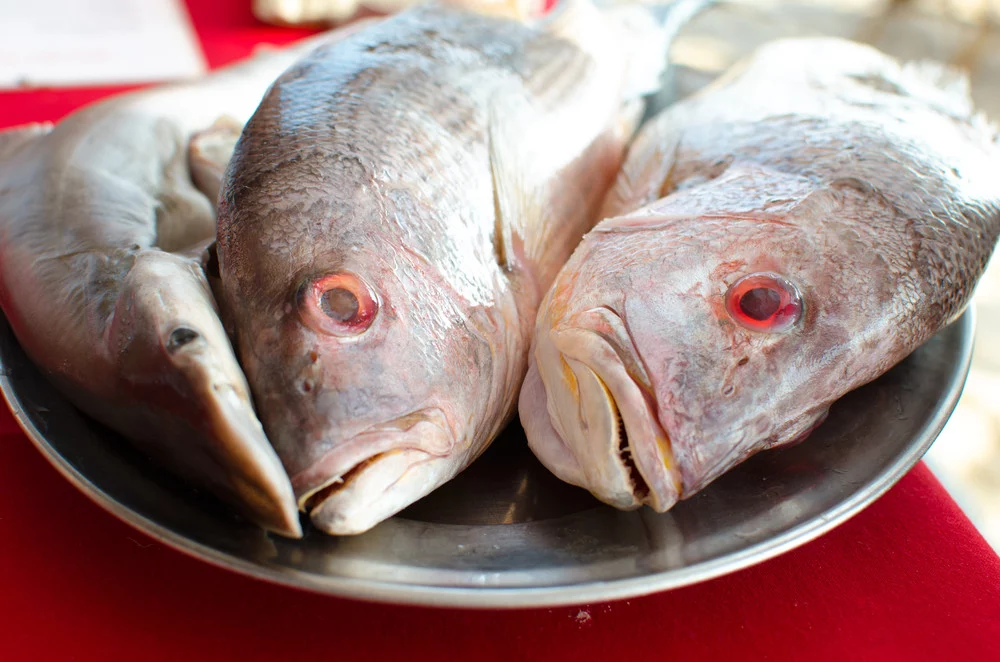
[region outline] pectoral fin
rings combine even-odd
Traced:
[[[492,178],[495,218],[494,236],[493,240],[498,264],[506,272],[515,271],[521,258],[533,258],[531,248],[523,243],[527,228],[532,228],[531,236],[544,232],[547,223],[544,193],[531,183],[531,167],[529,156],[523,153],[519,147],[526,142],[507,135],[510,124],[503,121],[503,104],[493,105],[489,122],[488,135],[489,164]]]
[[[232,117],[222,116],[210,128],[192,135],[188,147],[188,160],[192,180],[196,188],[202,192],[213,203],[217,200],[223,177],[243,128],[242,123]]]

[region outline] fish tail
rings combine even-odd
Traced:
[[[528,23],[532,22],[542,16],[555,4],[555,0],[434,0],[434,4],[452,7],[481,14],[512,19]]]
[[[548,13],[539,21],[547,31],[578,44],[585,52],[600,53],[605,50],[610,32],[619,50],[625,54],[628,70],[624,90],[626,99],[635,99],[657,92],[663,87],[669,50],[680,30],[703,11],[713,4],[716,0],[550,0],[551,4]]]
[[[629,74],[625,89],[628,97],[637,98],[657,92],[663,88],[668,59],[669,51],[682,29],[703,12],[715,4],[717,0],[594,0],[595,4],[617,22],[629,53]]]

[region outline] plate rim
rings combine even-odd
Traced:
[[[463,587],[391,582],[350,577],[317,575],[269,563],[253,563],[183,536],[118,502],[74,467],[49,444],[21,404],[0,356],[0,393],[23,432],[47,461],[80,492],[108,513],[164,545],[184,555],[246,577],[326,596],[387,604],[442,608],[497,609],[550,608],[610,602],[663,592],[713,579],[762,563],[808,543],[854,517],[900,481],[924,456],[953,414],[966,385],[975,344],[977,314],[974,301],[950,324],[959,326],[959,345],[963,350],[954,369],[949,372],[945,395],[913,444],[847,498],[826,511],[775,536],[730,553],[683,567],[657,571],[644,576],[537,587]]]

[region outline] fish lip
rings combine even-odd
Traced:
[[[323,505],[329,499],[346,488],[364,472],[381,460],[388,458],[395,454],[408,452],[422,455],[421,463],[437,457],[420,449],[404,446],[377,453],[359,462],[345,472],[329,481],[324,487],[314,491],[300,502],[300,508],[304,511],[314,515]],[[387,491],[395,483],[391,483],[386,487]]]
[[[669,434],[660,422],[653,392],[646,379],[640,356],[621,316],[608,307],[600,307],[576,316],[571,320],[573,325],[554,329],[552,335],[555,346],[563,357],[582,363],[600,380],[625,432],[625,438],[616,453],[625,470],[631,470],[624,450],[629,449],[634,468],[648,491],[643,495],[638,493],[643,486],[632,476],[635,500],[660,512],[668,510],[680,498],[682,483]],[[631,364],[634,368],[630,371],[625,363]]]
[[[342,484],[333,485],[331,491],[316,493],[315,503],[310,504],[309,517],[315,527],[331,535],[357,535],[365,532],[401,511],[433,490],[456,473],[457,465],[448,458],[434,456],[412,449],[396,449],[376,456],[356,467]]]
[[[420,451],[430,458],[446,457],[452,453],[457,444],[444,412],[439,407],[426,407],[395,418],[386,422],[373,425],[350,437],[337,443],[328,451],[308,467],[293,476],[291,482],[300,510],[306,513],[309,502],[315,494],[342,481],[344,476],[372,460],[395,451]]]

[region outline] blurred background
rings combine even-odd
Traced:
[[[889,54],[904,59],[934,59],[965,70],[969,74],[973,98],[991,119],[1000,122],[1000,0],[729,0],[704,13],[685,29],[672,51],[677,65],[672,83],[680,96],[698,89],[764,41],[787,36],[831,35],[869,43]],[[182,0],[0,0],[0,87],[75,86],[144,82],[197,75],[206,68]],[[975,302],[978,323],[976,348],[968,384],[953,416],[925,460],[990,543],[1000,552],[1000,258],[995,259],[978,287]],[[323,24],[327,19],[344,20],[361,13],[396,10],[414,0],[369,0],[361,7],[356,0],[245,0],[259,19],[276,25]],[[528,13],[547,0],[516,0]]]

